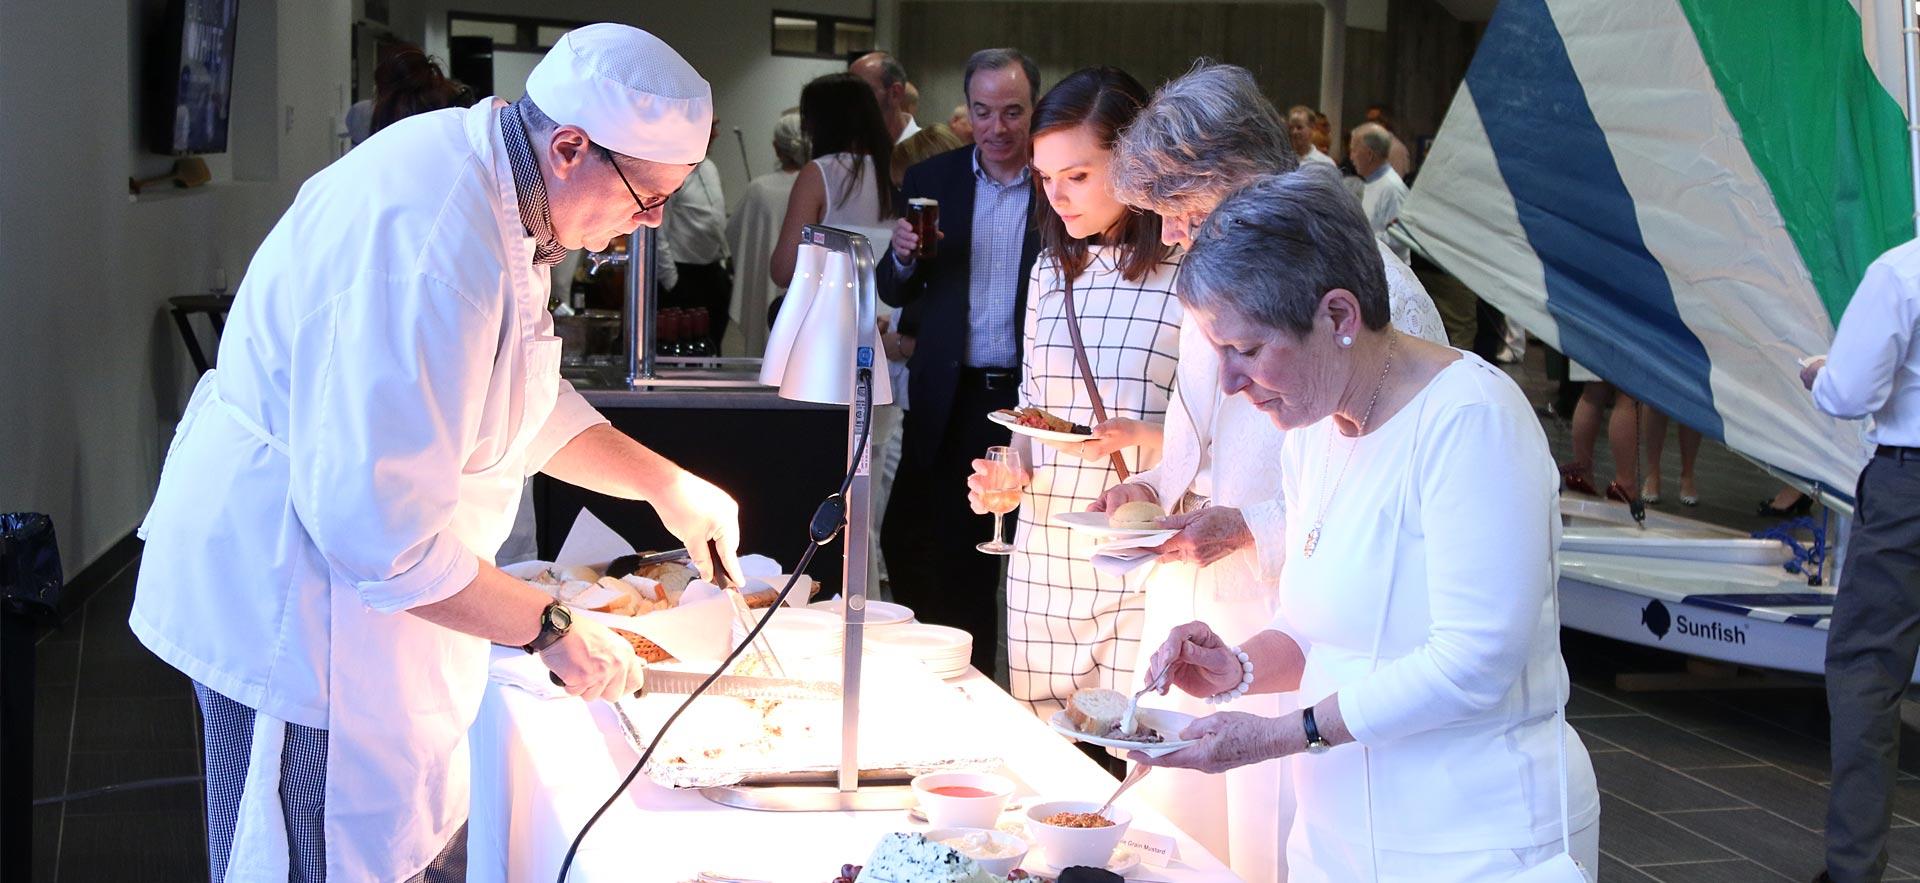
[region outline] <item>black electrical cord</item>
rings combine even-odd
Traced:
[[[704,691],[729,669],[747,647],[751,646],[779,608],[783,605],[818,550],[836,537],[845,526],[845,495],[858,471],[860,454],[864,452],[870,433],[871,413],[869,405],[868,419],[864,421],[854,450],[855,460],[850,464],[837,492],[822,502],[810,520],[809,529],[810,542],[784,587],[780,591],[769,610],[720,664],[670,715],[642,752],[636,763],[613,792],[593,814],[572,841],[565,855],[556,883],[564,883],[577,852],[588,832],[640,774],[666,734],[677,720]],[[872,385],[872,371],[867,367],[858,370],[857,382],[870,401]]]

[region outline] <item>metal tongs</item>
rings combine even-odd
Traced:
[[[735,622],[744,629],[743,634],[751,634],[756,624],[750,609],[738,589],[742,584],[734,579],[726,570],[715,540],[709,539],[707,543],[709,559],[712,563],[714,584],[723,589],[730,589],[729,601],[733,609]],[[753,651],[774,677],[787,678],[786,670],[763,633],[754,640]],[[763,616],[771,616],[775,612],[770,609]]]

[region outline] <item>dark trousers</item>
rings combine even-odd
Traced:
[[[709,319],[709,339],[714,343],[714,354],[719,355],[719,344],[729,323],[729,312],[732,288],[732,276],[723,263],[695,264],[676,262],[678,274],[677,285],[661,300],[664,307],[691,307],[705,309]]]
[[[991,677],[1006,614],[997,596],[1002,557],[979,552],[974,546],[991,538],[993,517],[973,514],[967,501],[966,478],[972,473],[972,460],[983,457],[988,446],[1008,444],[1010,432],[985,418],[989,412],[1017,404],[1017,385],[1009,380],[991,389],[977,372],[964,371],[943,439],[914,438],[915,428],[910,421],[903,437],[903,460],[895,481],[883,527],[882,542],[894,599],[916,611],[917,620],[959,628],[973,634],[972,665]],[[1010,534],[1016,519],[1007,517],[1004,526]]]
[[[1920,645],[1920,453],[1909,449],[1871,458],[1859,479],[1852,533],[1836,595],[1826,654],[1826,683],[1831,722],[1832,779],[1826,836],[1826,867],[1833,881],[1845,883],[1880,880],[1888,861],[1887,847],[1899,750],[1899,703],[1913,674]]]

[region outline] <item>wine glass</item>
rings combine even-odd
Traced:
[[[985,483],[979,494],[982,506],[994,515],[993,535],[991,539],[976,546],[977,550],[988,554],[1003,555],[1010,554],[1015,547],[1003,540],[1003,515],[1019,507],[1023,493],[1023,468],[1018,451],[1008,446],[993,446],[988,448],[985,457],[989,464],[985,474]]]

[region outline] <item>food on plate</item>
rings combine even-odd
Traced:
[[[1165,741],[1165,737],[1136,719],[1134,733],[1123,732],[1120,727],[1130,701],[1124,694],[1111,689],[1090,688],[1074,691],[1065,712],[1068,722],[1076,731],[1089,736],[1143,743],[1159,743]]]
[[[621,578],[602,577],[596,582],[600,587],[613,593],[613,599],[598,607],[588,608],[596,611],[629,616],[636,616],[672,607],[672,601],[667,598],[661,584],[652,580],[633,576]]]
[[[1058,812],[1047,817],[1043,822],[1057,827],[1074,828],[1093,828],[1108,827],[1115,825],[1113,821],[1097,813],[1087,812]]]
[[[998,412],[1014,421],[1016,425],[1055,432],[1083,435],[1092,435],[1091,429],[1085,425],[1075,424],[1063,418],[1051,414],[1043,409],[1035,407],[1002,409]]]
[[[669,599],[676,605],[689,583],[698,577],[698,572],[693,568],[682,563],[672,562],[658,562],[638,568],[633,575],[653,580],[662,585]]]
[[[996,838],[990,833],[983,830],[944,839],[937,841],[971,858],[1002,858],[1019,855],[1023,851],[1020,847]]]
[[[984,871],[970,858],[950,846],[932,841],[917,833],[890,833],[883,837],[866,863],[855,878],[856,883],[1002,883],[1003,879]]]
[[[1156,520],[1168,514],[1163,507],[1154,502],[1140,500],[1124,503],[1108,514],[1109,527],[1127,529],[1153,529],[1159,527]]]
[[[652,641],[638,634],[617,628],[610,629],[628,641],[637,656],[647,662],[661,662],[672,658],[668,652]]]

